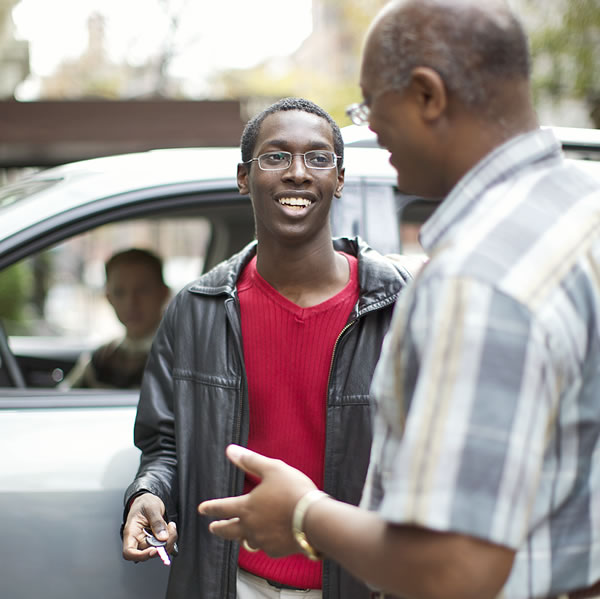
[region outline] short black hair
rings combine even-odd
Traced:
[[[282,111],[290,111],[295,110],[317,115],[327,121],[331,127],[333,135],[334,151],[338,157],[338,170],[342,167],[343,163],[344,149],[344,144],[340,128],[330,115],[323,109],[314,103],[304,98],[288,97],[280,100],[271,105],[249,120],[245,127],[241,137],[240,145],[241,149],[242,161],[247,162],[253,158],[253,154],[262,123],[267,116]]]
[[[163,274],[163,264],[161,258],[153,252],[149,250],[138,248],[131,248],[126,250],[120,251],[112,255],[105,263],[105,268],[106,278],[108,279],[109,273],[112,268],[120,264],[127,263],[145,264],[151,268],[161,285],[165,285]]]

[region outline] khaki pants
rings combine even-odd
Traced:
[[[237,599],[322,599],[322,592],[320,589],[308,590],[301,590],[279,589],[272,586],[265,580],[238,568],[237,575]]]

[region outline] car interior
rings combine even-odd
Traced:
[[[214,205],[202,208],[181,208],[138,218],[110,222],[77,234],[27,257],[0,272],[0,285],[9,299],[0,304],[0,387],[52,388],[59,384],[74,365],[79,355],[120,334],[123,329],[104,295],[104,262],[114,252],[134,247],[150,249],[162,257],[166,283],[174,295],[181,287],[246,245],[254,237],[254,225],[250,203],[246,200],[229,205]]]

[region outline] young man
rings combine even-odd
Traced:
[[[133,248],[116,253],[105,263],[106,281],[105,288],[106,298],[113,308],[117,317],[125,328],[124,336],[103,344],[90,355],[83,355],[60,386],[64,387],[109,388],[139,388],[154,335],[162,317],[164,307],[169,295],[169,288],[164,284],[161,259],[152,252],[143,249]]]
[[[142,528],[150,526],[158,538],[166,540],[169,551],[178,536],[179,555],[172,562],[168,597],[231,598],[266,597],[299,592],[301,597],[369,598],[369,590],[331,562],[322,564],[297,555],[281,561],[255,551],[250,544],[225,542],[210,534],[207,521],[197,517],[197,500],[251,491],[257,480],[243,476],[224,458],[227,444],[239,443],[294,464],[321,487],[342,501],[357,504],[366,473],[371,439],[369,385],[396,299],[409,277],[358,239],[332,240],[329,221],[331,203],[341,195],[344,181],[343,143],[338,126],[324,110],[304,99],[283,99],[248,122],[241,140],[242,162],[238,167],[239,193],[251,195],[258,240],[181,291],[168,308],[156,338],[144,378],[135,428],[135,443],[142,451],[140,470],[124,496],[128,510],[123,535],[123,557],[138,561],[154,556],[157,551],[147,546]]]
[[[234,447],[228,453],[235,462],[264,481],[249,495],[201,504],[201,513],[229,520],[212,523],[212,530],[226,538],[242,538],[276,556],[307,550],[322,552],[374,586],[405,597],[480,599],[490,598],[593,597],[600,596],[600,421],[598,403],[600,379],[600,184],[565,161],[553,134],[539,129],[530,98],[528,47],[524,31],[505,3],[497,0],[401,0],[386,6],[369,30],[360,74],[364,102],[354,120],[367,120],[398,171],[398,185],[404,192],[445,199],[421,231],[420,241],[431,258],[411,288],[401,296],[373,383],[378,406],[369,476],[361,504],[371,512],[316,494],[314,483],[286,465]]]

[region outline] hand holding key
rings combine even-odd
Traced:
[[[157,548],[158,554],[164,564],[168,566],[171,564],[170,558],[165,549],[166,541],[160,541],[155,537],[150,529],[144,527],[144,531],[146,535],[146,540],[149,545]]]
[[[176,554],[177,550],[176,546],[177,536],[176,526],[174,522],[166,523],[163,516],[165,509],[161,499],[150,493],[145,493],[135,498],[131,505],[123,531],[123,555],[124,559],[137,562],[147,560],[158,554],[166,566],[170,564],[169,554]]]

